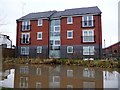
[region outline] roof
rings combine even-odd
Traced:
[[[27,15],[22,17],[19,19],[17,20],[22,20],[31,19],[29,20],[33,19],[46,18],[57,18],[63,16],[69,16],[78,15],[91,14],[101,14],[101,13],[100,9],[96,6],[92,7],[88,7],[80,8],[69,9],[65,9],[64,11],[49,11],[45,12],[31,13]]]
[[[52,17],[66,16],[78,15],[91,14],[101,14],[101,13],[100,9],[96,6],[95,7],[91,7],[77,8],[71,9],[67,9],[63,11],[58,12],[53,14]]]
[[[22,17],[19,19],[17,20],[26,20],[31,19],[29,20],[34,19],[45,18],[49,18],[52,14],[56,12],[57,11],[45,11],[47,12],[43,12],[31,13]]]

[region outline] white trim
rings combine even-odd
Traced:
[[[73,53],[73,47],[74,46],[67,46],[67,54],[68,53]],[[69,49],[70,47],[72,50],[71,52],[69,52],[68,48]]]
[[[68,16],[67,19],[67,24],[73,24],[73,17],[72,16]],[[69,19],[70,17],[71,21],[70,23],[68,19]]]
[[[43,24],[43,19],[38,19],[38,26],[42,26]],[[41,20],[41,24],[39,23]]]
[[[67,39],[73,39],[73,30],[68,30],[67,33]],[[70,33],[70,31],[72,35],[71,36],[70,38],[68,34],[69,33]]]
[[[95,52],[94,46],[83,46],[83,55],[94,55],[95,54],[94,50]]]
[[[41,88],[41,82],[36,82],[36,88]]]
[[[42,40],[42,32],[37,32],[37,40]],[[41,34],[41,37],[39,39],[39,34]]]
[[[27,47],[23,46],[25,47],[21,47],[21,55],[29,55],[29,47]],[[23,50],[24,50],[24,51],[23,52]]]
[[[37,53],[42,53],[42,46],[37,46]]]
[[[67,77],[73,77],[73,70],[67,70]]]
[[[60,83],[60,77],[61,76],[53,76],[53,83]],[[59,79],[58,81],[55,80],[56,78]]]
[[[67,85],[67,88],[73,88],[73,85]]]
[[[85,42],[95,42],[94,33],[94,29],[89,29],[91,30],[82,30],[82,34],[83,38],[82,41]],[[86,36],[90,37],[88,36],[92,37],[92,39],[91,41],[89,37],[88,40],[85,40],[85,36],[88,37]],[[87,35],[85,35],[85,32],[87,32]],[[92,32],[91,34],[90,36],[90,32]]]

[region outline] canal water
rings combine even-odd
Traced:
[[[3,71],[2,79],[0,82],[0,86],[4,87],[15,88],[104,88],[120,88],[120,76],[119,69],[110,69],[96,68],[92,68],[76,66],[60,65],[34,65],[22,64],[20,65],[14,65],[14,67],[7,68],[4,70]]]

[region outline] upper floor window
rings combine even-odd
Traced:
[[[73,70],[67,70],[67,77],[73,77]]]
[[[82,30],[82,34],[83,36],[82,35],[83,42],[94,42],[94,30]]]
[[[27,66],[20,66],[20,73],[23,74],[28,74],[29,72],[29,67]]]
[[[67,53],[73,53],[73,46],[67,46]]]
[[[19,82],[20,88],[28,88],[28,77],[20,77],[20,84]]]
[[[53,83],[60,83],[60,76],[53,76]]]
[[[91,15],[86,15],[82,17],[82,27],[93,27],[93,16]]]
[[[42,40],[42,32],[37,32],[37,40]]]
[[[73,37],[73,30],[68,30],[67,33],[67,39],[72,39]]]
[[[30,33],[22,33],[21,40],[21,44],[30,44]]]
[[[67,17],[67,24],[72,24],[73,23],[73,19],[72,16],[68,16],[70,17]]]
[[[21,47],[21,55],[29,55],[29,47]]]
[[[42,53],[42,46],[37,46],[37,53]]]
[[[38,19],[38,26],[42,26],[43,22],[43,20],[42,19]]]
[[[30,21],[28,20],[24,21],[22,21],[22,31],[30,30]]]
[[[94,46],[83,46],[83,55],[94,55],[95,49],[94,51]]]

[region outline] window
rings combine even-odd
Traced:
[[[60,32],[60,26],[54,26],[54,32]]]
[[[83,55],[94,55],[94,50],[95,52],[94,47],[94,46],[83,46]]]
[[[73,53],[73,46],[67,46],[67,53]]]
[[[28,77],[20,77],[20,83],[19,86],[20,84],[20,88],[28,88]]]
[[[95,90],[94,87],[95,89],[95,82],[83,82],[83,88],[86,88],[84,90],[86,90],[87,87],[87,89],[92,90],[90,89]]]
[[[67,39],[72,39],[73,37],[73,30],[69,30],[68,32],[67,30]]]
[[[73,77],[73,70],[67,70],[67,77]]]
[[[82,17],[82,27],[92,27],[93,25],[93,16],[91,15],[88,16],[86,15]]]
[[[30,44],[30,33],[22,33],[21,40],[21,44]]]
[[[94,78],[95,78],[95,73],[94,69],[92,69],[84,68],[83,71],[83,77]]]
[[[60,76],[53,76],[53,82],[56,83],[60,83]]]
[[[28,66],[20,66],[20,73],[23,74],[28,74],[29,73],[29,69]]]
[[[41,82],[36,82],[36,88],[41,88]]]
[[[42,46],[37,46],[37,53],[42,53]]]
[[[55,46],[60,46],[60,40],[55,40]]]
[[[70,17],[67,17],[67,24],[72,24],[73,23],[73,19],[72,16],[68,16]]]
[[[37,40],[42,40],[42,32],[37,32]]]
[[[29,47],[21,47],[21,55],[29,55]]]
[[[83,37],[83,42],[94,42],[94,30],[84,30],[82,31]]]
[[[43,20],[42,19],[38,19],[38,26],[42,26]]]
[[[36,75],[41,75],[41,68],[37,68],[36,71]]]
[[[70,90],[70,88],[73,88],[73,85],[67,85],[68,90]]]
[[[30,21],[22,21],[22,31],[30,30]]]

